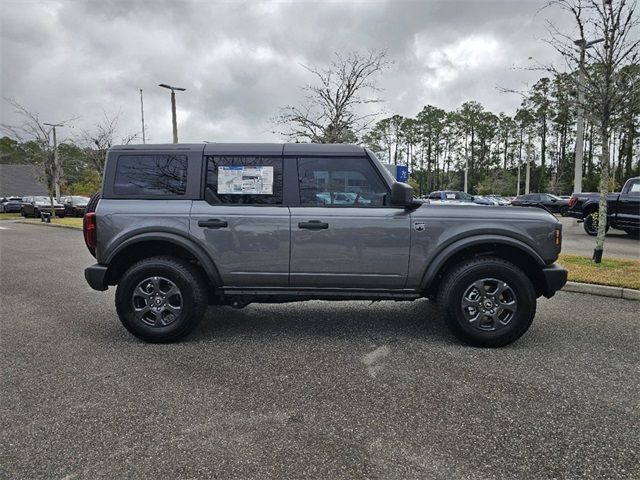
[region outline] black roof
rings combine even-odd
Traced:
[[[156,151],[202,151],[206,155],[273,155],[296,156],[302,155],[343,156],[362,156],[366,154],[364,148],[356,145],[348,144],[338,144],[280,143],[202,143],[200,144],[149,144],[123,145],[113,146],[111,150]]]
[[[46,185],[42,180],[42,169],[34,165],[8,164],[0,164],[0,195],[4,197],[15,196],[19,197],[33,195],[47,195],[48,191]]]

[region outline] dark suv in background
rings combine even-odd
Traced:
[[[516,198],[512,200],[511,205],[516,206],[535,207],[544,209],[551,213],[556,213],[565,216],[569,208],[569,199],[563,199],[554,195],[546,193],[533,193],[531,194],[525,194],[517,196]]]
[[[51,201],[49,197],[43,196],[27,196],[22,198],[21,208],[20,212],[23,217],[27,217],[31,216],[36,217],[40,217],[41,212],[51,212]],[[54,211],[56,216],[61,218],[65,216],[65,211],[64,206],[54,200]]]
[[[89,199],[88,197],[80,196],[64,196],[59,198],[59,202],[64,206],[66,216],[81,217],[84,215]]]

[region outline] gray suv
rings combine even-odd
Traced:
[[[369,150],[353,145],[277,144],[178,144],[111,147],[107,155],[102,193],[91,198],[84,221],[85,242],[98,261],[84,271],[90,287],[100,291],[116,284],[116,308],[121,321],[132,334],[148,342],[175,342],[190,333],[200,321],[208,305],[230,305],[239,309],[253,302],[286,302],[310,300],[414,300],[424,297],[437,301],[442,318],[457,337],[470,345],[494,347],[509,344],[525,333],[534,318],[538,296],[552,297],[566,282],[567,272],[554,263],[561,249],[561,224],[549,213],[536,209],[448,204],[434,205],[414,199],[410,186],[396,181]]]

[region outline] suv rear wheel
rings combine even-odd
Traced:
[[[437,301],[441,316],[451,331],[457,338],[470,345],[484,347],[499,347],[507,345],[518,339],[527,331],[533,320],[536,309],[536,296],[532,283],[522,270],[511,263],[501,259],[492,257],[482,257],[468,260],[456,266],[446,274],[446,279],[439,292]]]
[[[152,257],[140,261],[128,269],[120,279],[116,292],[116,308],[120,319],[127,330],[135,336],[147,342],[158,343],[166,343],[178,341],[193,331],[201,320],[207,306],[207,295],[205,283],[196,268],[191,264],[183,260],[171,257]]]

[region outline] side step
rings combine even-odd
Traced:
[[[229,304],[240,308],[250,303],[282,303],[309,300],[332,300],[336,301],[357,300],[384,300],[407,301],[415,300],[424,296],[415,290],[376,290],[348,289],[298,288],[294,289],[284,288],[257,288],[227,287],[216,290],[217,303]]]

